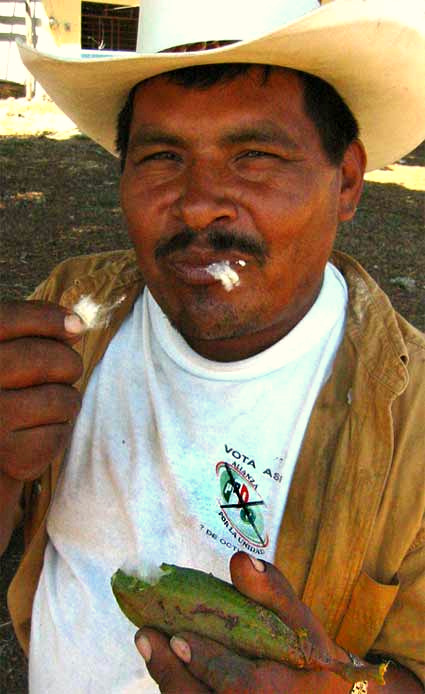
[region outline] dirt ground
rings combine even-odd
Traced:
[[[25,297],[60,260],[73,255],[129,246],[121,220],[117,188],[118,165],[116,160],[94,143],[82,136],[72,123],[47,100],[29,103],[24,99],[0,101],[0,166],[2,183],[0,193],[0,296],[1,300]],[[390,296],[397,309],[418,328],[425,330],[425,142],[399,163],[368,175],[363,197],[354,221],[341,227],[337,246],[356,257]],[[17,565],[22,547],[22,540],[19,530],[0,563],[0,691],[6,694],[26,694],[26,664],[13,635],[5,601],[6,590]]]

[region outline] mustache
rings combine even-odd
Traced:
[[[215,251],[239,251],[244,254],[252,255],[260,265],[264,265],[269,253],[267,245],[263,239],[259,239],[247,233],[235,230],[225,228],[215,225],[201,231],[189,227],[185,227],[175,234],[159,241],[155,246],[154,255],[156,260],[162,259],[172,254],[177,251],[188,249],[195,241],[203,240],[206,245]]]

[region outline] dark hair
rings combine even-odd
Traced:
[[[304,102],[306,114],[311,118],[318,131],[324,151],[332,164],[339,165],[349,144],[359,136],[359,126],[353,114],[343,100],[332,86],[314,75],[299,71],[291,70],[301,78],[304,89]],[[206,89],[220,82],[230,81],[257,66],[253,64],[241,63],[228,63],[213,65],[200,65],[183,68],[166,73],[166,78],[172,83],[190,89]],[[124,166],[127,152],[134,99],[137,88],[142,83],[138,83],[131,90],[125,104],[118,117],[117,129],[116,148],[120,156],[122,170]],[[261,65],[263,72],[262,84],[266,84],[272,70],[286,69],[270,65]]]

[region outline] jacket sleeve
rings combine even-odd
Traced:
[[[425,412],[424,382],[425,376],[425,353],[423,336],[409,328],[407,341],[409,356],[408,364],[409,384],[402,396],[397,402],[393,410],[394,436],[394,458],[386,488],[391,492],[384,501],[386,522],[385,528],[376,544],[376,552],[381,558],[381,565],[392,566],[392,582],[399,585],[397,593],[380,631],[371,649],[373,652],[385,654],[416,674],[425,686],[425,444],[424,432]]]

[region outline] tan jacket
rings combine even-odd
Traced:
[[[345,337],[337,355],[332,375],[322,390],[312,414],[294,476],[280,532],[275,564],[285,573],[299,595],[323,623],[330,635],[346,648],[362,656],[371,650],[390,656],[425,680],[425,619],[424,433],[425,413],[425,337],[394,312],[387,297],[357,263],[344,254],[335,254],[333,260],[343,273],[349,286],[349,309]],[[59,266],[33,296],[71,307],[79,296],[89,294],[104,304],[125,295],[108,328],[87,333],[77,346],[86,367],[79,386],[84,389],[92,371],[144,286],[132,251],[116,252],[72,259]],[[26,551],[9,591],[9,607],[18,638],[27,652],[33,599],[42,566],[46,537],[46,518],[62,462],[57,459],[38,481],[25,487],[25,521]]]

